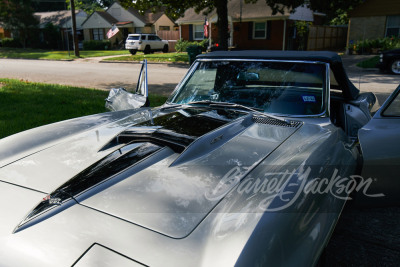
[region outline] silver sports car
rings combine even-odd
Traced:
[[[375,108],[375,96],[371,93],[362,93],[348,80],[339,55],[328,52],[239,51],[235,52],[215,52],[198,56],[188,72],[164,105],[157,108],[148,108],[147,67],[143,65],[135,95],[118,88],[112,90],[106,104],[113,112],[73,119],[33,129],[0,140],[0,266],[302,266],[315,265],[328,242],[346,201],[358,201],[361,205],[398,202],[399,181],[393,172],[399,165],[400,100],[398,88],[378,112]]]

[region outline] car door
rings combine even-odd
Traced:
[[[164,45],[161,39],[157,36],[155,36],[155,42],[157,45],[156,44],[157,48],[157,49],[161,50],[162,49]]]
[[[398,205],[400,202],[400,178],[399,174],[400,166],[400,84],[390,97],[386,101],[369,122],[359,130],[358,134],[363,158],[363,165],[361,174],[361,178],[365,184],[369,184],[368,192],[358,193],[356,197],[356,203],[363,205]]]

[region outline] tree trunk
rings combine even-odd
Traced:
[[[227,6],[228,0],[216,0],[216,7],[218,19],[217,23],[218,29],[218,40],[219,48],[222,50],[228,50],[228,36],[229,38],[228,29],[228,13]]]
[[[74,47],[75,56],[78,57],[80,57],[79,50],[79,42],[77,36],[76,22],[75,11],[75,7],[74,0],[72,0],[70,1],[71,7],[71,11],[72,29],[73,32],[72,32]]]

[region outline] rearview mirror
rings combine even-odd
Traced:
[[[239,72],[237,76],[237,80],[240,81],[258,81],[259,79],[259,75],[258,73],[248,72]]]
[[[150,104],[148,97],[148,91],[147,68],[147,60],[144,60],[141,68],[135,93],[130,93],[123,88],[112,88],[106,100],[106,105],[105,103],[106,108],[112,111],[115,111],[131,109],[135,109],[143,107],[148,107]]]

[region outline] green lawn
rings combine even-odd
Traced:
[[[379,56],[375,56],[373,57],[363,61],[356,64],[358,67],[365,68],[376,68],[376,65],[379,61]]]
[[[37,59],[60,60],[68,60],[75,59],[78,58],[74,56],[74,51],[70,51],[68,54],[68,51],[52,51],[36,49],[9,48],[0,48],[0,58],[7,58],[30,59]],[[120,55],[125,55],[130,54],[128,50],[108,50],[104,51],[80,51],[80,58],[95,57],[105,56]]]
[[[105,60],[112,61],[140,61],[144,59],[147,59],[148,61],[159,62],[189,62],[188,55],[187,53],[157,53],[144,55],[143,53],[137,53],[136,55],[132,55],[109,58],[105,59]]]
[[[76,117],[103,112],[107,111],[104,106],[108,92],[99,90],[66,86],[36,83],[7,79],[0,79],[0,97],[1,101],[0,110],[0,138],[25,130],[47,124]],[[158,106],[164,103],[167,97],[155,95],[150,95],[150,100],[151,106]]]

